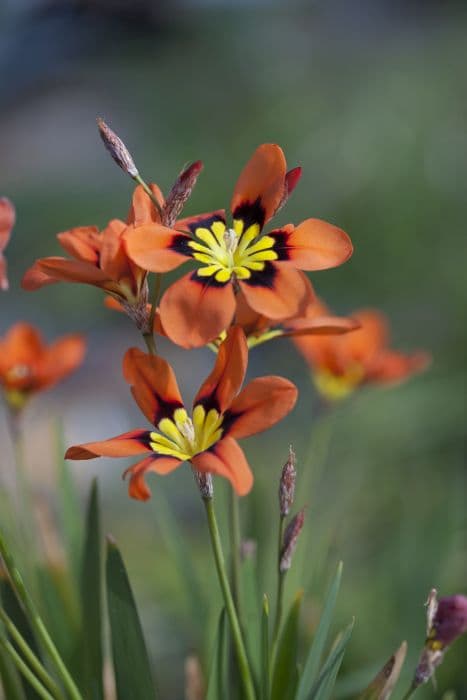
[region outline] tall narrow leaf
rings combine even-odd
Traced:
[[[271,694],[271,700],[287,700],[293,697],[294,693],[296,678],[298,643],[298,636],[299,614],[303,591],[299,591],[291,607],[280,638],[279,644],[274,662],[273,676]]]
[[[244,619],[247,623],[244,631],[247,650],[254,676],[259,679],[261,664],[261,620],[260,616],[261,612],[259,593],[258,595],[256,564],[255,556],[247,556],[241,564],[241,576],[243,597],[243,613]]]
[[[328,591],[318,627],[316,633],[305,662],[297,693],[296,700],[306,700],[311,689],[316,680],[321,659],[327,640],[342,576],[343,565],[340,561],[335,575],[332,581]]]
[[[307,697],[307,700],[328,700],[332,692],[334,685],[345,651],[345,649],[352,633],[354,621],[353,619],[340,637],[339,641],[334,645],[321,670],[316,681]]]
[[[390,697],[399,677],[403,665],[405,660],[407,649],[407,643],[404,641],[383,667],[370,684],[358,697],[358,700],[388,700]]]
[[[81,597],[82,625],[81,632],[83,648],[82,653],[84,668],[84,678],[83,687],[89,700],[102,700],[104,696],[103,689],[102,610],[102,572],[101,537],[98,489],[97,480],[94,480],[91,488],[87,513],[81,577]]]
[[[111,635],[111,640],[118,700],[154,700],[156,694],[151,672],[148,655],[137,610],[125,567],[120,553],[114,541],[108,540],[107,546],[106,579],[107,598]]]
[[[206,700],[218,700],[225,697],[227,686],[227,625],[225,608],[220,615],[209,672],[208,685],[207,684]]]
[[[270,696],[270,658],[269,635],[269,602],[267,596],[264,595],[263,600],[261,624],[261,700],[269,700]]]
[[[19,674],[9,656],[5,651],[4,647],[0,646],[0,697],[2,697],[1,692],[3,689],[3,697],[9,700],[25,700],[26,698],[20,678]]]

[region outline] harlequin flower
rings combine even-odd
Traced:
[[[15,209],[11,202],[6,198],[0,198],[0,289],[7,290],[9,285],[7,275],[7,264],[5,259],[3,253],[9,241],[11,232],[15,222]]]
[[[263,227],[283,204],[298,181],[300,169],[287,172],[285,158],[280,146],[265,143],[257,149],[238,179],[231,202],[232,224],[228,224],[223,209],[211,215],[178,222],[177,230],[155,225],[142,226],[126,236],[128,255],[141,267],[154,272],[169,272],[188,260],[197,262],[197,268],[172,284],[162,297],[160,308],[162,324],[170,339],[183,346],[199,346],[213,340],[232,323],[236,309],[235,292],[240,289],[253,310],[275,320],[300,314],[312,296],[312,288],[303,270],[318,270],[335,267],[346,261],[352,253],[352,245],[348,235],[338,228],[319,219],[307,219],[296,227],[290,224],[263,235]]]
[[[85,341],[80,335],[76,334],[65,336],[48,345],[44,341],[39,331],[29,323],[19,322],[12,327],[0,340],[0,384],[3,390],[4,397],[9,407],[14,411],[21,410],[31,396],[55,385],[75,370],[82,362],[85,351]]]
[[[423,683],[427,682],[433,675],[436,669],[442,662],[447,648],[459,637],[467,632],[467,597],[460,594],[441,598],[437,600],[435,589],[430,594],[427,605],[427,638],[415,674],[412,688],[416,688]]]
[[[361,385],[370,383],[383,384],[398,382],[427,367],[429,360],[428,354],[420,351],[409,354],[405,354],[389,348],[389,325],[384,315],[375,309],[355,311],[352,316],[360,325],[359,329],[341,336],[294,336],[294,343],[305,358],[311,368],[315,385],[325,398],[333,400],[345,398]],[[329,313],[323,303],[316,303],[314,312],[320,316]]]
[[[239,393],[246,372],[248,353],[245,337],[240,327],[232,327],[219,350],[213,370],[199,390],[194,400],[191,418],[184,406],[173,370],[162,357],[148,355],[136,348],[130,349],[125,355],[123,369],[125,378],[130,385],[136,403],[154,428],[150,430],[134,430],[108,440],[70,447],[66,454],[66,458],[78,460],[100,456],[119,457],[145,455],[144,459],[128,469],[124,474],[129,477],[129,492],[133,498],[145,500],[151,497],[144,476],[150,471],[165,475],[186,462],[190,462],[196,471],[220,475],[230,480],[235,490],[242,496],[251,489],[253,477],[245,456],[235,439],[249,436],[269,428],[290,412],[297,398],[297,389],[291,382],[280,377],[270,376],[254,379]]]

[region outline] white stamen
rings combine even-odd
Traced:
[[[228,253],[233,254],[237,248],[238,242],[238,236],[232,228],[230,228],[225,231],[223,235],[226,248]]]
[[[191,419],[188,416],[186,420],[182,423],[178,423],[179,429],[183,436],[188,440],[191,445],[193,445],[195,441],[195,432],[193,424]]]

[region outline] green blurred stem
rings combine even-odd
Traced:
[[[160,216],[162,217],[162,209],[159,203],[150,188],[147,184],[138,173],[133,179],[139,184],[141,185],[153,203],[157,210]]]
[[[58,686],[43,666],[41,662],[30,647],[13,622],[4,610],[0,608],[0,617],[7,631],[14,642],[23,655],[24,659],[32,670],[40,680],[51,692],[54,698],[60,700],[64,697]]]
[[[47,652],[72,700],[83,700],[81,695],[62,659],[41,618],[38,613],[37,609],[24,584],[22,577],[15,564],[12,554],[7,546],[2,534],[0,532],[0,553],[12,582],[14,589],[18,599],[23,606],[28,616],[30,622],[38,638]]]
[[[53,697],[36,677],[29,668],[14,648],[11,643],[6,640],[0,639],[0,645],[7,653],[9,655],[19,671],[25,678],[41,699],[45,700],[55,700]]]
[[[237,614],[228,579],[223,551],[217,521],[215,514],[212,498],[203,497],[203,500],[206,512],[210,536],[216,567],[225,605],[231,628],[232,635],[237,657],[239,672],[241,676],[245,691],[245,696],[247,700],[255,700],[255,692],[251,670],[249,664]]]
[[[417,685],[412,684],[405,695],[403,696],[402,700],[408,700],[412,697],[419,686]]]
[[[284,591],[284,584],[286,572],[281,572],[280,567],[281,557],[282,553],[285,524],[285,516],[281,514],[279,523],[278,534],[277,563],[277,570],[278,578],[277,589],[276,606],[272,648],[273,652],[273,659],[278,639],[282,618]]]
[[[232,488],[229,489],[230,507],[230,520],[231,542],[231,557],[232,587],[233,597],[239,616],[241,622],[242,620],[241,582],[241,571],[240,573],[241,563],[240,555],[241,541],[240,517],[239,508],[239,498]]]
[[[157,353],[155,341],[154,337],[152,333],[143,333],[143,337],[147,347],[149,354],[155,356]]]

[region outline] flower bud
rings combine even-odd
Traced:
[[[136,178],[139,174],[133,159],[127,148],[121,139],[117,135],[106,123],[103,119],[99,118],[97,120],[98,127],[103,143],[113,159],[122,170],[133,178]]]
[[[290,569],[294,552],[296,548],[298,539],[299,536],[304,524],[305,514],[305,509],[303,508],[295,515],[287,527],[284,535],[283,544],[279,566],[280,573],[284,573]]]
[[[213,499],[213,485],[212,474],[205,472],[200,472],[194,469],[193,468],[193,473],[200,492],[203,499]]]
[[[204,167],[202,161],[197,161],[182,170],[175,182],[167,197],[163,210],[163,222],[165,226],[170,227],[174,225],[186,202],[190,196],[195,185],[199,175]]]
[[[296,456],[291,446],[289,448],[289,457],[282,470],[279,488],[279,497],[280,513],[281,517],[287,516],[289,512],[294,500],[296,477],[296,471],[295,467],[296,463]]]
[[[288,199],[297,185],[301,177],[302,171],[302,167],[296,167],[287,172],[285,176],[284,187],[282,197],[275,211],[275,214],[281,210],[288,200]]]

